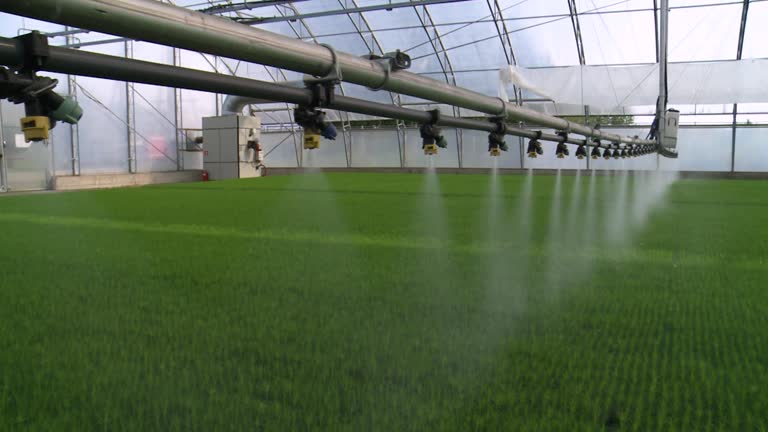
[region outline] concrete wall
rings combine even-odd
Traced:
[[[53,188],[56,190],[68,190],[110,188],[166,183],[175,183],[200,181],[202,174],[200,170],[191,170],[189,171],[161,172],[147,173],[125,174],[86,175],[80,176],[59,176],[55,178]]]

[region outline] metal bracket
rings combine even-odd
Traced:
[[[495,98],[498,99],[501,103],[501,107],[502,107],[500,112],[496,114],[496,116],[501,117],[505,117],[506,119],[506,104],[507,102],[503,99],[499,97]]]
[[[308,83],[307,87],[311,90],[311,101],[307,106],[311,108],[326,108],[333,104],[335,99],[335,83],[330,81],[325,82],[318,82]]]
[[[420,135],[423,141],[423,145],[431,145],[436,143],[440,147],[445,147],[445,145],[440,127],[436,125],[440,120],[440,109],[434,109],[436,110],[427,111],[430,115],[430,120],[421,125],[420,130]]]
[[[324,82],[331,81],[337,83],[341,82],[343,78],[342,75],[342,71],[340,65],[338,61],[338,55],[335,50],[331,45],[324,43],[320,45],[326,48],[330,51],[332,58],[332,62],[331,66],[324,76],[317,78],[313,82]]]
[[[441,114],[439,109],[434,109],[426,112],[430,113],[431,118],[429,122],[429,124],[434,125],[440,121],[440,118]]]
[[[14,39],[21,41],[23,48],[23,63],[21,71],[34,73],[42,68],[48,60],[49,54],[49,46],[47,37],[36,31],[18,36]]]
[[[325,47],[331,52],[332,58],[332,63],[330,68],[323,76],[317,77],[310,77],[306,74],[304,81],[306,87],[312,91],[312,100],[308,106],[312,108],[323,107],[323,108],[333,104],[336,85],[341,83],[342,79],[342,73],[340,65],[338,61],[338,56],[334,48],[327,44],[319,44]]]
[[[498,116],[494,117],[490,117],[488,120],[496,125],[496,131],[492,133],[494,133],[502,135],[506,135],[507,129],[507,125],[505,121],[505,117],[501,116]]]
[[[561,137],[563,138],[562,144],[563,143],[567,143],[568,139],[568,131],[558,131],[556,134]]]
[[[381,65],[385,75],[383,80],[378,86],[374,87],[368,87],[369,90],[374,91],[378,91],[382,89],[386,86],[389,81],[392,67],[390,59],[381,58],[383,59],[376,59],[377,63]]]

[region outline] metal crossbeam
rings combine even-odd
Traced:
[[[362,7],[358,7],[353,9],[341,9],[301,14],[292,19],[304,19],[331,16],[351,13],[364,12],[369,12],[383,10],[390,10],[398,8],[457,2],[470,1],[468,0],[414,0],[414,1],[391,3],[387,3]],[[291,19],[283,16],[276,16],[274,17],[266,17],[243,20],[238,21],[245,24],[260,24],[286,21]]]
[[[738,39],[737,54],[737,60],[742,59],[743,48],[747,22],[748,14],[749,12],[750,0],[743,0],[743,5],[741,18],[739,35]]]
[[[584,49],[581,32],[580,25],[578,17],[578,12],[576,7],[575,0],[568,0],[569,11],[575,38],[579,60],[581,65],[586,65],[585,58]]]
[[[211,6],[207,8],[198,10],[200,12],[208,14],[216,14],[234,12],[259,8],[264,7],[276,6],[288,3],[295,3],[307,0],[261,0],[259,1],[247,1],[242,3],[232,4],[228,3]]]

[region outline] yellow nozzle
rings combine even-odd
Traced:
[[[436,144],[426,144],[423,149],[425,155],[436,155],[438,152],[438,148]]]
[[[304,132],[303,148],[309,150],[316,149],[320,147],[320,136],[317,130],[310,129],[305,129]]]
[[[29,117],[25,117],[21,119],[21,128],[25,137],[25,142],[46,140],[49,138],[50,120],[47,116],[31,116]]]
[[[491,148],[491,149],[489,152],[492,157],[496,157],[500,156],[501,152],[501,150],[497,147],[493,147],[495,148]]]

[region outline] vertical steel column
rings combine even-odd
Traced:
[[[737,104],[734,104],[733,112],[732,127],[732,131],[731,154],[731,162],[730,171],[735,173],[735,153],[737,129]]]
[[[750,0],[743,0],[743,4],[739,35],[737,49],[737,60],[741,60],[743,55],[743,46],[749,10]],[[731,161],[731,172],[735,172],[735,156],[736,146],[737,124],[738,104],[734,104],[733,109],[732,132]]]
[[[350,122],[348,121],[345,122],[342,117],[342,137],[343,143],[345,147],[346,163],[347,168],[352,168],[352,127]]]
[[[174,121],[176,130],[177,170],[182,171],[184,168],[184,161],[183,157],[184,153],[184,147],[186,144],[186,136],[183,129],[183,113],[182,108],[183,104],[182,97],[182,91],[178,88],[174,88]],[[177,48],[173,48],[173,66],[181,66],[181,51]]]
[[[134,83],[130,82],[125,82],[126,94],[126,116],[128,152],[128,169],[129,173],[137,173],[137,168],[136,132],[135,103]],[[125,57],[131,59],[133,58],[133,41],[127,41],[124,43],[125,51]]]
[[[398,147],[400,162],[400,167],[405,169],[406,165],[406,144],[405,146],[406,138],[406,129],[404,121],[398,121],[396,124],[396,132],[398,139]]]
[[[78,123],[73,125],[69,125],[70,146],[71,152],[71,172],[73,176],[80,176],[79,131],[79,127]],[[74,75],[67,75],[67,89],[70,96],[76,100],[77,100],[77,77]],[[66,35],[66,41],[67,45],[75,43],[75,37],[72,35]],[[70,27],[64,28],[69,31]]]
[[[589,124],[589,118],[590,112],[589,107],[588,105],[584,105],[584,120],[585,124]],[[589,170],[590,168],[590,163],[591,155],[587,154],[586,161],[586,169]]]
[[[2,107],[2,103],[0,103],[0,192],[5,192],[8,190],[7,177],[7,168],[5,159],[4,155],[5,141],[3,123]]]
[[[657,114],[661,130],[662,124],[665,120],[665,115],[667,100],[667,83],[668,39],[668,17],[669,9],[667,0],[660,0],[661,9],[660,14],[660,26],[659,49],[659,72],[660,76],[659,83],[659,96],[657,106]]]
[[[659,55],[659,95],[657,103],[658,134],[663,137],[666,121],[666,113],[668,96],[667,79],[668,55],[668,37],[669,11],[668,0],[660,0],[660,14],[659,43],[658,47]],[[660,169],[660,157],[657,152],[656,159],[656,170]]]
[[[656,45],[655,54],[656,63],[658,63],[660,54],[659,51],[659,24],[658,11],[659,9],[658,4],[658,0],[653,0],[654,23],[655,35],[655,41]]]
[[[46,190],[51,190],[55,189],[55,180],[56,176],[55,169],[55,151],[54,147],[53,136],[51,135],[49,139],[44,141],[44,146],[48,146],[48,161],[46,169]]]

